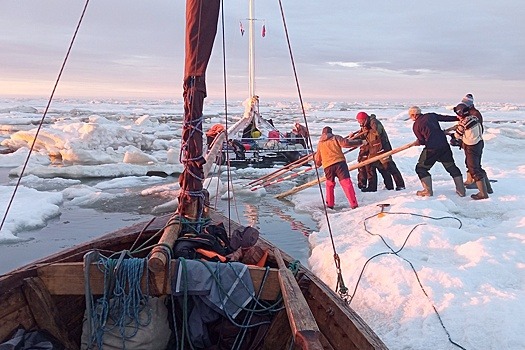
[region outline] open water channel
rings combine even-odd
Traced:
[[[146,213],[148,209],[163,203],[166,199],[153,198],[140,195],[140,188],[132,189],[129,195],[112,201],[100,202],[89,208],[70,205],[66,202],[62,205],[60,216],[49,220],[44,228],[17,233],[22,241],[12,243],[0,242],[0,273],[4,273],[55,252],[98,237],[117,229],[150,219],[152,215]],[[270,241],[301,262],[306,265],[310,250],[308,242],[308,235],[317,227],[315,221],[306,213],[297,213],[292,204],[277,200],[270,191],[267,196],[257,197],[245,197],[237,198],[234,206],[229,206],[227,200],[212,200],[212,205],[216,205],[219,211],[246,226],[250,225],[259,229],[261,236]],[[10,181],[8,174],[10,169],[0,168],[0,184],[5,185]],[[3,219],[5,209],[3,207],[1,214]],[[279,193],[279,189],[275,188],[275,193]]]

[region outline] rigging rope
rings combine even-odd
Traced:
[[[324,197],[320,180],[319,168],[314,161],[314,165],[320,194],[324,209],[324,215],[326,220],[334,254],[334,261],[336,268],[337,278],[338,282],[336,288],[336,292],[338,292],[343,299],[346,294],[347,290],[344,284],[344,280],[342,276],[342,272],[340,266],[340,261],[335,245],[331,226]],[[285,32],[293,70],[295,78],[298,94],[302,111],[303,119],[306,128],[309,130],[303,101],[298,79],[297,72],[289,38],[284,12],[282,4],[282,0],[279,0],[279,4]],[[310,133],[308,133],[308,137],[310,150],[313,155],[313,147]]]
[[[408,215],[436,220],[451,219],[456,220],[460,223],[458,229],[462,228],[462,223],[460,219],[452,216],[435,217],[419,214],[407,212],[384,212],[384,206],[382,206],[380,213],[366,217],[363,221],[365,231],[371,235],[375,236],[379,236],[383,243],[387,246],[390,251],[378,253],[369,258],[364,264],[357,281],[352,295],[346,295],[344,299],[349,306],[355,295],[360,281],[369,262],[380,256],[387,255],[394,255],[406,262],[410,267],[414,274],[420,288],[429,301],[441,325],[445,332],[450,343],[461,349],[465,350],[464,347],[452,340],[450,333],[445,326],[440,314],[425,289],[421,281],[413,264],[407,259],[398,254],[403,250],[411,235],[419,226],[426,225],[426,223],[419,223],[412,228],[399,249],[395,250],[388,244],[382,235],[369,231],[366,225],[367,220],[377,216],[381,217],[387,214],[390,215]]]
[[[87,9],[88,3],[89,5],[89,0],[86,0],[80,17],[71,40],[67,51],[57,77],[43,114],[39,123],[32,143],[16,184],[12,195],[7,206],[5,213],[2,220],[0,224],[0,230],[1,230],[5,222],[16,194],[20,185],[21,180],[23,176],[34,148],[36,141],[46,117],[52,101],[59,82],[63,72],[71,51],[74,42]]]
[[[227,265],[236,276],[240,286],[244,286],[245,290],[250,290],[245,284],[239,273],[233,267],[231,263],[212,262],[200,260],[195,260],[204,265],[209,272],[212,279],[218,288],[221,308],[229,322],[241,329],[235,339],[232,349],[240,349],[248,329],[260,326],[271,322],[265,320],[252,323],[252,319],[255,314],[261,314],[274,313],[283,309],[282,304],[282,298],[280,297],[272,304],[266,304],[261,298],[263,291],[270,269],[266,267],[258,293],[252,297],[252,301],[246,306],[239,305],[237,302],[229,293],[231,286],[226,290],[221,282],[219,266]],[[179,264],[181,271],[180,276],[181,280],[179,285],[182,292],[182,299],[180,304],[182,308],[182,341],[179,348],[183,349],[186,341],[193,350],[193,345],[189,336],[189,321],[188,323],[189,311],[188,274],[188,267],[185,258],[179,258]],[[246,312],[241,324],[234,320],[225,307],[228,301],[237,308]]]

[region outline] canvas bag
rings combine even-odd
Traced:
[[[203,258],[212,261],[217,261],[217,259],[210,258],[199,254],[196,250],[200,248],[205,250],[214,252],[222,256],[225,256],[231,253],[230,242],[226,234],[225,226],[221,223],[217,225],[210,225],[206,226],[203,233],[195,234],[197,233],[187,233],[180,237],[176,240],[173,249],[174,257],[177,258],[181,257],[187,259],[194,259]]]
[[[259,231],[253,227],[249,226],[247,227],[241,227],[235,230],[234,231],[230,240],[230,245],[231,249],[236,250],[239,248],[245,248],[253,246],[257,241],[259,237]]]

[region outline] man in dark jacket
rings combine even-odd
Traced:
[[[413,131],[417,139],[414,145],[424,145],[425,147],[421,153],[415,169],[424,189],[416,192],[418,196],[433,196],[430,170],[436,162],[440,162],[454,180],[456,193],[461,197],[465,197],[465,189],[460,169],[456,166],[451,149],[444,132],[439,125],[439,121],[458,121],[458,117],[441,115],[434,113],[428,113],[422,114],[420,108],[416,106],[411,106],[408,112],[410,117],[414,122],[413,127]]]
[[[365,192],[366,192],[365,188],[367,188],[370,181],[375,177],[377,178],[376,167],[372,167],[371,163],[366,165],[362,166],[357,169],[357,184],[358,188]],[[369,149],[368,145],[364,145],[360,147],[357,159],[358,163],[365,161],[369,158]],[[383,178],[386,189],[390,190],[394,190],[394,187],[391,175],[385,170],[381,171],[380,172]],[[357,137],[356,134],[367,133],[362,127],[359,131],[355,132],[350,135],[351,138]]]
[[[368,157],[374,157],[385,152],[391,151],[392,149],[388,136],[382,124],[373,113],[369,116],[366,112],[359,112],[356,117],[361,127],[365,132],[363,138],[367,141]],[[368,180],[368,186],[361,191],[366,192],[375,192],[377,189],[377,176],[376,169],[380,172],[383,177],[387,189],[393,189],[392,177],[396,185],[396,190],[401,190],[405,189],[405,184],[402,176],[391,156],[388,156],[370,164],[371,168]]]

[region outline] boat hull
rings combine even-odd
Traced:
[[[79,349],[85,308],[84,282],[82,272],[82,261],[84,254],[95,249],[102,251],[122,251],[149,239],[164,228],[170,217],[162,215],[146,226],[143,222],[111,233],[96,239],[62,251],[17,269],[0,277],[0,344],[11,336],[15,330],[21,326],[28,330],[36,329],[45,330],[51,334],[68,349]],[[272,267],[264,288],[264,298],[270,299],[282,294],[285,300],[286,310],[274,317],[265,337],[260,349],[288,349],[293,340],[295,348],[312,349],[316,348],[335,349],[386,349],[385,345],[360,317],[324,283],[305,267],[300,265],[296,276],[300,283],[294,288],[295,280],[286,282],[286,268],[280,270],[278,260],[282,256],[283,263],[287,265],[294,260],[269,242],[259,238],[257,245],[271,252],[266,263]],[[150,294],[155,295],[169,294],[169,284],[162,275],[155,275],[150,284]],[[257,292],[266,268],[252,267],[250,271]],[[212,211],[210,215],[214,222],[223,222],[228,229],[229,224],[234,231],[239,225]],[[90,282],[95,294],[99,293],[95,276]],[[143,252],[141,256],[146,257],[149,252]]]

